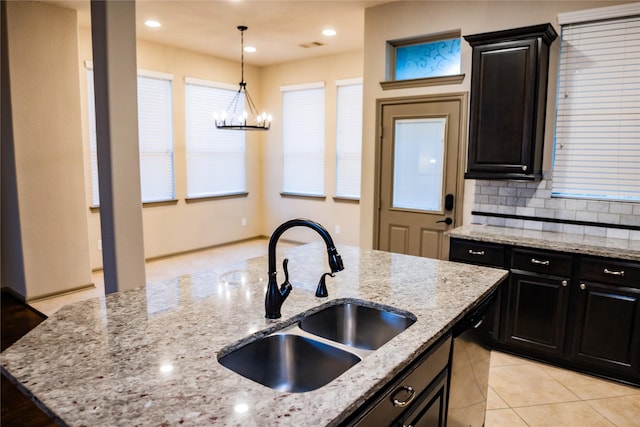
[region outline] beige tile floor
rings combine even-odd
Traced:
[[[530,426],[558,427],[562,426],[581,427],[613,426],[622,427],[640,427],[640,388],[628,386],[577,373],[494,351],[492,353],[485,427],[507,427]],[[146,262],[146,274],[148,284],[267,254],[268,239],[256,239],[248,241]],[[39,301],[30,305],[47,315],[51,315],[66,304],[96,297],[102,297],[104,293],[103,272],[94,272],[93,277],[96,288]],[[289,242],[279,242],[278,249],[296,245]]]
[[[606,426],[633,427],[640,426],[640,388],[624,385],[498,352],[492,351],[486,419],[486,427],[551,426],[555,427],[566,426],[582,426],[589,427]]]

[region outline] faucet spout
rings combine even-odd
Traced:
[[[265,299],[265,318],[276,319],[281,317],[281,307],[287,297],[292,289],[292,285],[289,283],[287,266],[288,260],[285,259],[283,265],[285,273],[285,281],[279,288],[277,284],[276,255],[276,245],[281,235],[287,230],[294,227],[301,226],[307,227],[316,231],[322,238],[327,248],[328,258],[328,262],[332,273],[341,272],[344,268],[342,260],[328,231],[320,224],[307,219],[294,219],[286,222],[277,227],[270,238],[268,248],[268,284]]]

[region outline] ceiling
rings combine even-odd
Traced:
[[[258,51],[245,54],[245,63],[258,66],[272,65],[306,58],[336,54],[362,49],[364,38],[364,8],[391,2],[369,0],[361,1],[339,0],[335,1],[287,0],[283,1],[261,0],[173,0],[169,1],[151,0],[137,0],[136,5],[136,34],[139,39],[166,44],[236,61],[240,60],[240,33],[237,29],[238,24],[249,27],[244,34],[245,46],[254,46]],[[77,10],[81,27],[90,27],[90,0],[44,0],[48,3]],[[159,28],[149,28],[144,25],[144,21],[150,19],[157,20],[163,25]],[[331,37],[323,36],[321,31],[328,27],[335,29],[338,35]],[[302,47],[310,44],[314,47]]]

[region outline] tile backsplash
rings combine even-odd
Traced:
[[[544,178],[538,182],[530,182],[491,180],[477,180],[474,198],[473,211],[495,214],[511,215],[536,218],[540,220],[503,218],[481,215],[472,215],[472,223],[538,230],[562,232],[595,236],[640,240],[640,207],[640,203],[602,201],[551,197],[552,180],[546,172]],[[583,221],[598,224],[596,225],[578,225],[570,221]],[[545,221],[544,219],[567,221],[567,223]],[[629,228],[606,227],[611,224]]]

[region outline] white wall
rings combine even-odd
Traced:
[[[379,84],[385,77],[387,54],[386,41],[460,29],[462,35],[482,33],[551,22],[559,33],[560,28],[557,22],[557,13],[608,6],[628,2],[602,1],[462,1],[448,2],[431,1],[409,2],[405,1],[386,4],[366,9],[365,15],[364,81],[363,152],[360,245],[364,247],[373,247],[373,226],[376,105],[377,99],[415,95],[470,91],[471,48],[463,39],[461,53],[461,72],[467,75],[461,84],[383,91]],[[553,147],[555,96],[557,80],[557,61],[559,50],[559,43],[557,39],[551,46],[547,103],[543,170],[550,170]],[[476,181],[466,180],[465,185],[464,213],[463,224],[471,222],[471,212]]]
[[[81,112],[77,62],[78,55],[77,18],[75,11],[34,2],[6,2],[7,12],[8,52],[2,51],[9,61],[13,138],[3,136],[3,144],[12,144],[15,155],[15,193],[17,205],[11,206],[12,223],[20,225],[11,237],[20,240],[11,242],[12,248],[22,247],[22,260],[24,267],[24,283],[15,283],[6,279],[20,277],[3,270],[3,286],[7,286],[29,300],[91,285],[84,181],[83,144],[81,133]],[[19,268],[18,264],[3,259],[3,269]],[[10,256],[3,242],[3,256]],[[2,205],[8,202],[3,192]]]

